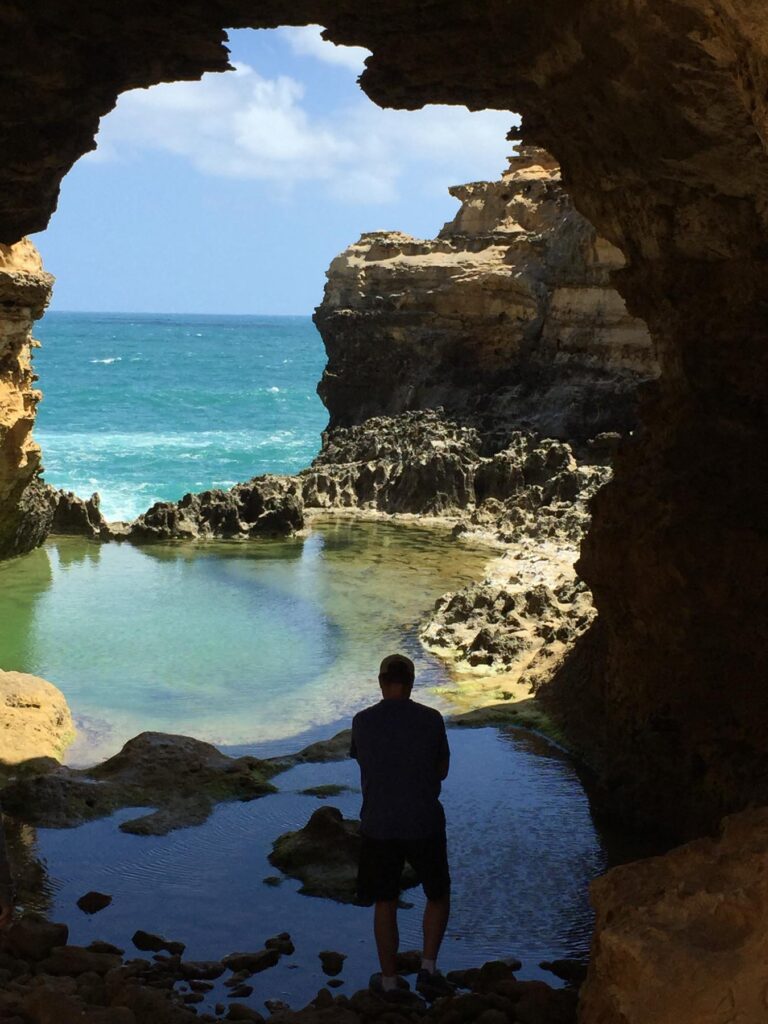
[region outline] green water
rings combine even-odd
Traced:
[[[428,689],[446,681],[446,669],[419,648],[416,625],[438,596],[480,575],[488,555],[451,541],[448,535],[411,526],[331,520],[317,523],[307,538],[237,544],[131,546],[126,544],[99,545],[76,538],[60,538],[25,557],[0,565],[0,667],[41,675],[62,689],[77,721],[79,737],[67,756],[71,763],[87,762],[114,753],[126,739],[145,729],[184,733],[222,745],[263,745],[295,736],[327,735],[331,723],[343,725],[350,715],[376,697],[376,668],[383,655],[405,649],[417,663],[418,699],[440,706]]]

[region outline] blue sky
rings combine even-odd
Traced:
[[[464,108],[430,107],[414,112],[381,110],[369,101],[356,84],[366,52],[322,42],[318,28],[230,32],[232,73],[204,76],[202,82],[169,84],[125,94],[100,128],[98,150],[80,160],[64,180],[58,209],[46,231],[33,237],[49,270],[57,277],[52,309],[92,311],[306,314],[321,300],[325,271],[331,259],[366,230],[395,229],[431,238],[458,206],[445,190],[453,183],[498,177],[511,147],[504,136],[515,119],[509,112],[469,112]]]

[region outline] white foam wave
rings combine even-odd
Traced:
[[[120,361],[122,361],[122,357],[108,357],[110,358],[96,359],[92,359],[89,361],[93,364],[103,364],[108,365]]]

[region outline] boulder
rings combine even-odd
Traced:
[[[720,1024],[730,1021],[757,1024],[766,1020],[768,1001],[768,808],[758,808],[725,819],[719,837],[696,840],[659,857],[645,859],[613,869],[592,884],[592,901],[597,915],[587,980],[581,988],[579,1018],[582,1024]]]
[[[269,858],[270,862],[288,875],[302,881],[300,892],[307,895],[322,896],[344,903],[356,902],[356,884],[360,845],[359,821],[345,819],[338,808],[326,805],[315,810],[306,825],[300,830],[283,834],[275,840]],[[409,868],[405,870],[402,881],[403,889],[415,885],[417,881]]]
[[[74,722],[63,693],[51,683],[39,677],[15,671],[0,671],[0,764],[16,765],[35,758],[48,757],[59,759],[74,736]]]

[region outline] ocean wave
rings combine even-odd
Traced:
[[[99,359],[91,359],[89,363],[96,364],[103,364],[108,365],[120,361],[122,361],[122,357],[111,357]]]

